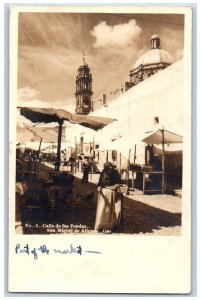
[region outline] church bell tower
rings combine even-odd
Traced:
[[[93,93],[92,90],[92,76],[90,72],[90,69],[88,65],[85,61],[85,55],[83,52],[83,65],[78,68],[78,74],[76,78],[76,94],[75,92],[76,100],[76,106],[75,113],[78,114],[85,114],[83,115],[89,114],[91,110],[92,112],[93,107],[92,106],[92,102],[91,98]]]

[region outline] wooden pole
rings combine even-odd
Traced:
[[[164,127],[161,131],[162,137],[162,194],[164,194],[165,182],[165,162],[164,151],[165,153],[164,148],[164,142],[165,144],[164,137]]]
[[[134,191],[134,172],[132,169],[132,176],[131,181],[132,187],[131,185],[131,190]],[[134,157],[134,164],[135,162],[135,156],[136,146],[135,144]],[[130,160],[130,156],[129,154],[129,158]],[[131,149],[130,150],[131,152]]]
[[[127,195],[129,195],[129,177],[130,163],[129,159],[128,158],[127,163],[126,178],[127,189],[126,194]],[[130,149],[129,152],[130,154]]]
[[[95,140],[93,135],[93,151],[96,151],[95,150]],[[93,152],[93,153],[94,153],[95,152]]]
[[[40,139],[40,140],[38,154],[38,159],[39,157],[39,156],[41,148],[42,140],[43,138]]]
[[[60,170],[60,166],[61,150],[61,146],[62,130],[63,120],[60,120],[59,123],[58,138],[57,153],[57,160],[55,166],[55,170],[58,171]]]
[[[75,153],[77,156],[77,140],[75,135],[75,147],[76,145]]]
[[[132,171],[132,188],[131,186],[132,191],[136,190],[134,188],[134,171]]]
[[[130,148],[129,151],[129,155],[128,160],[130,164],[130,162],[131,150]]]
[[[38,177],[40,180],[40,163],[41,163],[39,158],[40,156],[41,147],[42,141],[43,138],[40,139],[38,154]]]
[[[76,147],[75,152],[75,162],[73,162],[73,166],[74,174],[76,174],[76,160],[77,154],[78,150],[77,152],[78,148],[77,143],[77,139],[75,135],[75,143]]]
[[[134,163],[135,165],[136,157],[136,145],[135,143],[134,152]]]
[[[131,149],[129,149],[129,153],[127,163],[126,177],[126,181],[127,187],[126,195],[129,195],[129,178],[130,164],[130,159]]]
[[[106,152],[106,162],[108,162],[108,149]]]

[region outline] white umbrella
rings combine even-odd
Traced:
[[[128,157],[129,151],[129,150],[135,146],[135,145],[140,143],[143,135],[142,134],[142,133],[137,132],[131,135],[126,135],[117,139],[117,140],[107,143],[102,144],[100,148],[98,149],[101,151],[115,150],[118,151],[127,157]]]
[[[144,142],[150,144],[161,144],[162,146],[162,188],[162,194],[164,191],[164,187],[165,179],[164,181],[165,163],[165,155],[164,145],[167,144],[183,143],[183,138],[182,136],[164,129],[164,128],[161,129],[157,129],[156,131],[147,133],[147,135],[141,140]]]
[[[148,134],[141,140],[149,144],[163,144],[177,143],[181,143],[183,142],[183,138],[182,136],[164,129],[157,129],[157,130],[150,132],[146,133]]]
[[[64,109],[45,108],[23,107],[19,107],[20,111],[20,114],[24,116],[28,119],[32,121],[34,123],[47,123],[58,122],[59,126],[58,131],[58,137],[57,158],[58,162],[59,163],[55,164],[55,169],[59,171],[60,165],[61,145],[62,133],[62,129],[63,123],[65,120],[73,124],[78,124],[88,128],[90,128],[94,130],[98,130],[101,129],[109,124],[115,120],[110,118],[90,116],[75,114],[72,113],[64,110]]]

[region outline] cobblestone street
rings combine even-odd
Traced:
[[[46,205],[47,195],[40,184],[40,182],[32,183],[32,187],[37,188],[41,190],[40,203],[44,204],[37,207],[21,206],[18,199],[16,205],[16,219],[18,226],[22,221],[24,234],[53,234],[58,233],[62,234],[69,233],[93,233],[95,221],[97,201],[97,185],[98,173],[92,176],[89,183],[81,183],[81,173],[77,173],[74,182],[74,189],[72,203],[65,202],[61,199],[57,201],[57,205],[54,210],[48,211]],[[121,225],[118,233],[137,234],[174,235],[180,234],[181,222],[181,198],[177,196],[165,195],[141,195],[140,191],[132,192],[128,196],[124,195],[123,200],[123,216]],[[22,230],[21,226],[16,227],[17,233]]]

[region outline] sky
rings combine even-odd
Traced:
[[[100,98],[105,94],[110,98],[114,90],[120,88],[125,81],[129,81],[129,72],[132,66],[140,55],[149,50],[150,44],[150,37],[154,34],[159,34],[161,41],[161,48],[168,51],[175,62],[183,56],[184,32],[184,20],[183,15],[132,14],[90,13],[31,13],[19,13],[18,43],[18,105],[27,106],[64,108],[70,111],[74,112],[75,108],[75,81],[77,70],[83,63],[83,51],[85,51],[85,59],[91,70],[93,79],[92,88],[94,93],[93,99],[98,107]]]

